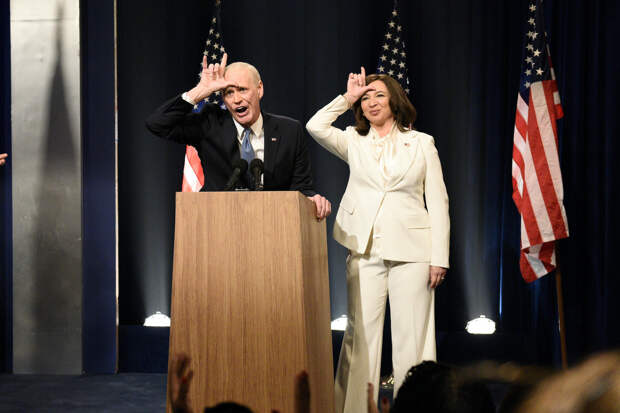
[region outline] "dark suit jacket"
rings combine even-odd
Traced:
[[[205,177],[204,191],[223,191],[233,171],[233,165],[240,157],[237,131],[230,113],[213,104],[205,104],[200,113],[192,113],[193,106],[178,96],[166,102],[147,118],[146,127],[157,136],[180,143],[194,146],[200,156]],[[310,163],[306,141],[301,124],[294,119],[262,112],[265,141],[264,146],[264,189],[273,191],[280,190],[297,190],[308,196],[316,194],[313,188]]]

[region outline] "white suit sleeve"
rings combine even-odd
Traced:
[[[423,150],[426,163],[425,188],[425,197],[431,225],[431,265],[449,268],[449,251],[450,233],[449,202],[437,149],[434,145],[434,141],[432,137],[428,135],[423,135],[421,141],[421,146]]]
[[[341,94],[331,102],[320,110],[307,122],[306,127],[311,136],[322,146],[346,162],[348,158],[347,150],[348,146],[348,137],[346,132],[342,130],[332,126],[332,124],[338,117],[349,109],[349,103]]]

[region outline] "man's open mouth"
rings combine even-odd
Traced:
[[[235,112],[241,115],[245,114],[247,112],[248,108],[249,107],[244,106],[240,106],[235,109]]]

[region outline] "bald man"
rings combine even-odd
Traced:
[[[264,163],[263,185],[265,190],[285,190],[300,191],[311,199],[316,205],[318,219],[323,219],[331,213],[331,205],[329,201],[314,191],[311,173],[311,168],[306,141],[302,126],[297,120],[261,111],[260,102],[265,90],[258,70],[248,63],[238,62],[227,65],[227,57],[225,53],[220,63],[208,64],[207,57],[203,58],[200,81],[194,88],[164,103],[146,121],[147,128],[159,137],[195,147],[200,157],[205,177],[204,191],[222,191],[233,172],[233,166],[241,157],[260,158]],[[200,113],[192,113],[194,106],[216,92],[222,93],[227,111],[214,104],[205,104]],[[242,183],[251,186],[244,175]]]

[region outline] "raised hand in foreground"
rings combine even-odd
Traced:
[[[168,387],[169,399],[170,400],[173,413],[192,413],[192,409],[189,405],[188,394],[189,389],[193,376],[193,370],[187,368],[191,360],[187,354],[183,353],[178,353],[172,359],[168,374],[170,383]]]
[[[368,413],[379,413],[378,408],[374,399],[374,387],[372,383],[368,383],[367,390],[367,399]],[[389,402],[384,396],[381,400],[381,413],[389,413],[390,409]]]

